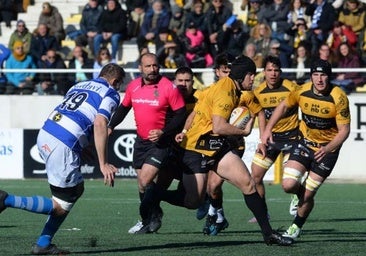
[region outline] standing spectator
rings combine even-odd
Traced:
[[[341,9],[339,14],[338,21],[339,21],[352,28],[353,32],[354,31],[358,36],[365,27],[366,12],[365,8],[364,3],[357,0],[346,0],[345,2],[345,6]]]
[[[24,51],[25,53],[29,53],[31,45],[32,35],[29,31],[24,21],[22,20],[18,20],[16,24],[16,28],[14,32],[11,34],[8,45],[9,49],[11,50],[13,49],[13,45],[15,41],[22,41],[23,43]]]
[[[112,58],[116,59],[118,50],[119,48],[119,44],[122,44],[122,40],[127,38],[127,13],[122,9],[120,4],[115,0],[108,0],[107,2],[106,9],[102,12],[100,20],[101,27],[97,34],[94,38],[94,54],[98,53],[102,43],[104,44],[111,41],[112,49],[111,54]]]
[[[331,173],[337,161],[342,145],[348,137],[350,132],[350,115],[349,102],[345,93],[340,88],[331,85],[330,78],[332,74],[331,65],[327,62],[323,60],[318,60],[312,64],[311,71],[311,82],[292,93],[277,106],[267,124],[262,137],[263,143],[267,144],[272,143],[272,131],[273,127],[278,126],[278,122],[284,114],[294,107],[299,108],[303,117],[300,122],[300,138],[295,147],[291,150],[289,159],[284,167],[284,173],[282,181],[282,187],[286,193],[293,193],[297,194],[299,201],[297,213],[291,225],[283,235],[294,239],[299,238],[302,228],[314,207],[316,193]],[[300,177],[306,173],[309,172],[306,180],[302,182]],[[308,106],[310,101],[312,107]]]
[[[112,58],[112,57],[108,48],[106,47],[101,47],[95,59],[93,67],[94,71],[93,73],[93,77],[94,79],[98,77],[101,69],[106,65],[109,63],[116,63],[116,60]]]
[[[19,94],[28,95],[34,93],[34,83],[35,73],[27,71],[27,72],[6,73],[7,83],[5,94]],[[23,43],[20,41],[16,41],[13,46],[13,50],[11,55],[7,60],[5,66],[6,69],[36,69],[36,65],[33,61],[32,57],[24,52],[23,47]]]
[[[338,47],[338,59],[337,57],[338,63],[337,68],[361,68],[360,58],[347,42],[342,42]],[[336,78],[331,81],[331,83],[339,86],[346,94],[350,94],[359,85],[361,85],[364,79],[358,72],[346,72],[342,73],[337,73]]]
[[[151,6],[146,13],[142,24],[140,33],[137,38],[138,49],[140,49],[146,46],[150,42],[154,42],[161,28],[168,28],[170,20],[170,15],[164,6],[163,1],[159,0],[154,0]]]
[[[35,63],[37,63],[40,61],[44,61],[47,59],[46,56],[47,50],[52,49],[56,50],[57,52],[60,48],[60,45],[55,36],[51,35],[50,36],[49,29],[46,24],[41,23],[37,27],[35,33],[32,38],[30,50],[30,53],[34,59]]]
[[[214,59],[217,54],[221,53],[224,49],[223,40],[224,33],[223,28],[224,30],[224,25],[228,19],[232,16],[232,12],[223,2],[223,0],[211,0],[211,4],[206,13],[206,23],[207,27],[208,45],[209,52]]]
[[[82,14],[80,22],[80,27],[81,35],[75,38],[75,42],[77,46],[83,46],[83,47],[87,45],[89,47],[89,51],[95,56],[94,49],[94,39],[100,29],[101,23],[100,18],[103,11],[103,6],[98,4],[98,0],[89,0],[89,2],[83,7]]]
[[[307,7],[305,14],[311,17],[311,24],[309,28],[308,34],[309,41],[311,45],[311,55],[316,55],[319,49],[320,45],[326,41],[329,31],[333,28],[333,24],[336,19],[336,15],[335,10],[332,5],[325,0],[312,0]]]
[[[53,35],[56,39],[59,44],[61,44],[61,41],[65,39],[65,33],[62,15],[58,11],[57,7],[53,6],[48,2],[44,2],[42,5],[42,10],[38,20],[38,25],[42,24],[46,24],[49,30],[50,35]]]
[[[67,91],[66,90],[65,84],[67,80],[67,75],[64,73],[48,72],[50,73],[39,73],[37,76],[38,83],[36,84],[36,88],[38,95],[54,95],[56,94],[61,95],[65,95]],[[63,59],[61,57],[54,49],[49,49],[46,54],[46,60],[42,60],[37,64],[38,68],[43,69],[67,69]]]
[[[341,43],[347,42],[350,47],[355,48],[356,48],[357,40],[357,35],[353,32],[352,28],[346,25],[339,21],[335,21],[333,25],[333,28],[328,37],[326,41],[326,42],[330,48],[331,51],[336,55],[338,50]]]
[[[1,44],[0,45],[0,69],[3,69],[4,67],[4,65],[9,56],[10,56],[11,52],[5,45]],[[7,80],[5,74],[2,72],[0,72],[0,95],[5,93],[6,89],[6,84]]]
[[[124,69],[115,64],[109,64],[103,69],[99,78],[95,80],[80,83],[73,87],[58,106],[54,109],[45,122],[38,134],[37,145],[41,157],[45,162],[47,176],[52,198],[41,196],[17,196],[1,190],[0,195],[1,200],[0,213],[7,208],[23,209],[30,212],[48,215],[45,225],[37,241],[32,248],[31,255],[63,255],[70,254],[70,251],[59,248],[51,242],[55,235],[75,204],[84,192],[84,180],[80,170],[81,156],[83,150],[90,142],[93,137],[99,161],[100,170],[104,178],[104,184],[113,187],[114,183],[114,178],[117,168],[108,162],[108,154],[107,147],[108,139],[107,126],[108,122],[119,103],[120,97],[117,91],[125,75]]]
[[[93,67],[94,62],[92,59],[88,58],[88,55],[86,51],[80,46],[76,46],[73,50],[73,56],[71,60],[70,59],[68,68],[71,69],[76,69],[76,72],[69,73],[67,81],[68,79],[69,85],[68,83],[69,88],[74,84],[78,82],[87,80],[92,79],[93,75],[93,74],[88,72],[84,72],[83,69],[92,69]],[[68,89],[67,87],[66,92]]]
[[[137,130],[137,137],[135,141],[133,157],[133,164],[136,171],[140,198],[140,213],[143,227],[136,233],[148,233],[158,231],[150,228],[150,209],[143,208],[142,202],[145,200],[150,200],[153,195],[154,181],[158,174],[159,170],[163,167],[169,156],[170,146],[174,139],[176,132],[183,126],[186,112],[184,99],[178,88],[168,79],[160,75],[158,61],[156,55],[151,53],[147,53],[141,56],[139,68],[143,76],[130,82],[127,88],[124,99],[113,116],[110,122],[109,127],[113,129],[124,120],[131,108],[133,107]],[[168,122],[167,116],[168,112],[170,117]]]

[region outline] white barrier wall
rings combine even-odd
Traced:
[[[0,113],[0,178],[22,178],[24,165],[23,160],[23,145],[24,141],[23,134],[23,129],[39,129],[55,105],[61,102],[62,97],[58,96],[8,96],[0,95],[0,101],[2,109]],[[366,144],[366,94],[354,94],[349,97],[352,121],[351,126],[351,133],[349,138],[345,143],[341,151],[339,159],[330,179],[334,180],[351,181],[366,181],[366,158],[365,154]],[[250,166],[250,162],[255,150],[256,143],[258,136],[258,131],[254,130],[250,136],[246,139],[247,143],[246,152],[243,158],[246,163]],[[135,129],[132,110],[123,122],[116,129]],[[273,170],[267,174],[267,179],[273,179]]]

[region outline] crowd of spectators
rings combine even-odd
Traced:
[[[14,45],[21,42],[24,54],[32,59],[33,64],[40,68],[54,67],[48,55],[57,55],[57,59],[68,60],[68,68],[85,68],[102,67],[104,63],[116,62],[118,52],[126,39],[135,42],[140,53],[151,50],[153,44],[162,68],[175,68],[186,65],[192,68],[205,68],[212,67],[214,58],[224,51],[233,56],[246,55],[254,60],[258,68],[262,68],[262,61],[268,54],[281,58],[282,68],[298,68],[297,72],[284,74],[290,79],[300,84],[307,82],[309,75],[302,69],[309,68],[314,59],[323,58],[331,62],[334,67],[351,68],[366,67],[366,4],[358,0],[244,0],[240,1],[218,0],[133,0],[88,0],[81,13],[80,28],[69,33],[64,29],[63,18],[56,7],[47,2],[43,3],[36,31],[28,31],[25,21],[19,20],[7,46],[14,56]],[[364,84],[363,75],[356,72],[338,74],[332,80],[348,93],[354,91],[356,87]],[[32,80],[39,94],[64,94],[67,86],[61,89],[57,86],[58,81],[50,81],[53,90],[41,91],[40,76],[36,75]],[[63,55],[61,43],[65,38],[75,40],[75,49],[70,49],[70,56]],[[70,85],[83,78],[89,78],[94,74],[80,72],[65,77]],[[0,81],[0,87],[10,87],[9,82]],[[16,93],[23,90],[9,90]],[[19,89],[19,84],[11,85]],[[8,1],[0,0],[0,4]]]

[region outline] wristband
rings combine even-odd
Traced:
[[[183,129],[181,133],[186,134],[187,133],[187,129]]]

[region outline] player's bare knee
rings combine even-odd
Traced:
[[[68,214],[72,208],[74,204],[75,203],[70,203],[63,200],[54,196],[52,197],[53,201],[53,208],[52,215],[55,216],[63,216]]]

